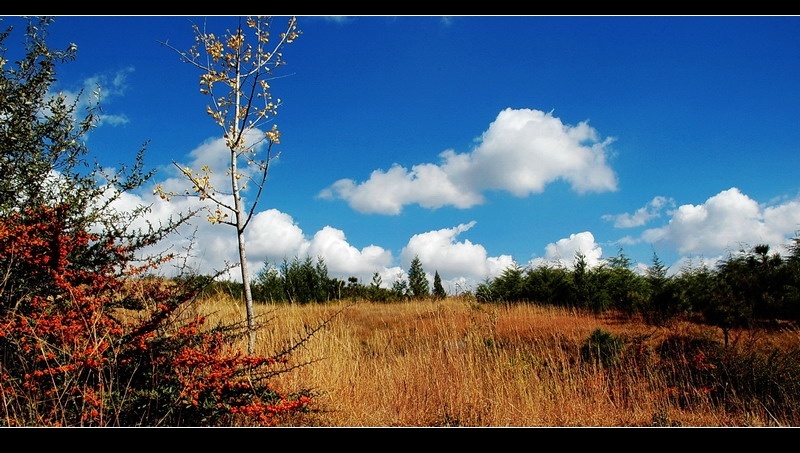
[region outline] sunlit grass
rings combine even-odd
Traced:
[[[316,407],[319,411],[285,423],[294,426],[710,426],[759,426],[776,424],[766,413],[729,413],[698,396],[690,407],[679,407],[669,397],[671,389],[664,376],[649,365],[656,345],[668,335],[685,334],[722,337],[716,328],[680,322],[662,327],[649,326],[641,321],[594,315],[566,309],[525,304],[503,305],[478,304],[467,299],[449,298],[445,300],[384,304],[363,301],[302,305],[257,305],[257,312],[270,320],[259,333],[258,353],[269,354],[292,345],[308,331],[333,316],[333,320],[292,354],[293,363],[312,362],[275,379],[275,385],[286,389],[309,388],[317,392]],[[580,348],[592,332],[599,328],[638,346],[638,365],[609,370],[580,360]],[[212,314],[212,321],[234,322],[245,316],[241,305],[223,295],[200,302],[198,309]],[[786,334],[737,334],[753,344],[798,348],[797,332]]]

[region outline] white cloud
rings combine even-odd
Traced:
[[[660,217],[662,209],[674,208],[675,204],[673,199],[661,196],[656,196],[643,207],[638,209],[632,214],[626,213],[615,215],[609,214],[601,216],[604,220],[613,221],[616,228],[628,228],[642,226],[654,218]]]
[[[561,179],[567,181],[577,193],[592,191],[612,191],[617,189],[616,176],[606,162],[607,147],[613,140],[600,141],[597,132],[584,121],[574,127],[564,124],[550,113],[527,109],[507,109],[502,111],[481,138],[481,142],[471,155],[471,164],[462,180],[479,180],[478,189],[490,189],[505,190],[519,197],[543,191],[546,184]]]
[[[653,243],[665,241],[674,245],[680,254],[713,256],[737,251],[742,247],[752,247],[759,244],[767,244],[776,252],[784,251],[789,238],[793,236],[800,222],[800,200],[794,200],[773,206],[762,206],[736,188],[732,187],[713,196],[700,205],[687,204],[679,206],[674,212],[668,224],[663,227],[646,230],[642,235],[643,240]]]
[[[600,140],[598,133],[584,121],[574,126],[564,125],[560,119],[538,110],[509,108],[500,112],[496,119],[482,135],[476,148],[471,153],[459,154],[449,149],[440,154],[441,165],[427,163],[415,165],[409,170],[395,163],[388,171],[374,170],[367,182],[357,183],[351,179],[340,179],[319,193],[320,198],[346,200],[353,209],[365,213],[399,214],[404,206],[415,203],[427,208],[436,208],[449,205],[459,208],[467,208],[484,202],[482,192],[490,190],[503,190],[519,197],[542,192],[547,184],[560,179],[568,182],[576,193],[611,191],[617,190],[616,176],[606,162],[611,139]]]
[[[399,267],[393,265],[392,253],[374,244],[359,250],[348,243],[343,232],[327,225],[309,239],[290,215],[274,209],[269,209],[255,214],[248,225],[245,235],[249,274],[254,277],[262,268],[265,262],[279,264],[286,260],[311,258],[316,262],[317,258],[323,258],[331,277],[345,278],[356,275],[363,284],[369,284],[375,271],[381,276],[385,287],[389,287],[399,274],[406,273]],[[231,225],[208,223],[206,213],[201,213],[175,235],[159,244],[159,250],[169,248],[178,253],[188,248],[193,237],[195,242],[187,264],[190,269],[203,274],[215,273],[225,267],[227,263],[238,265],[239,259],[235,230]],[[195,196],[174,196],[168,202],[148,192],[143,195],[126,194],[116,204],[117,209],[131,209],[138,205],[149,205],[151,210],[145,219],[140,219],[130,227],[134,228],[146,226],[146,221],[157,223],[180,213],[204,208],[213,210],[216,206],[212,200],[201,201]],[[230,191],[230,181],[227,175],[230,155],[222,139],[209,139],[190,152],[188,167],[197,172],[204,165],[209,167],[211,183],[217,188],[218,198],[227,204],[232,204],[232,196],[223,194]],[[191,184],[173,164],[160,169],[169,176],[159,182],[165,191],[180,194],[191,192]],[[231,269],[224,277],[241,282],[240,269]],[[257,130],[246,138],[253,143],[263,135]],[[257,170],[252,166],[239,169],[253,174]]]
[[[186,209],[195,208],[205,208],[205,217],[219,207],[221,211],[227,216],[225,220],[232,221],[233,213],[232,208],[234,204],[229,173],[230,165],[230,152],[223,138],[214,138],[205,141],[188,154],[189,158],[189,163],[179,162],[165,166],[160,169],[167,177],[159,182],[164,192],[177,195],[169,202]],[[261,176],[260,171],[257,165],[242,165],[244,161],[240,161],[237,171],[244,176],[239,180],[243,200],[247,206],[254,200],[248,200],[248,194],[254,193]],[[210,191],[213,198],[202,201],[198,200],[189,179],[175,166],[190,170],[194,177],[200,179],[207,176],[210,183]],[[253,144],[254,155],[263,159],[264,133],[256,128],[246,132],[245,139],[246,143]],[[215,200],[222,204],[215,204]],[[202,170],[206,167],[207,171]]]
[[[544,257],[534,258],[528,263],[528,267],[535,268],[542,265],[554,265],[561,266],[568,269],[573,269],[576,256],[577,253],[581,253],[589,267],[594,267],[602,263],[602,248],[595,242],[595,238],[591,232],[587,231],[575,234],[571,234],[568,238],[563,238],[554,243],[548,244],[545,248],[545,253]]]
[[[365,247],[360,250],[348,243],[343,231],[330,226],[326,226],[314,234],[309,246],[310,256],[323,257],[330,273],[345,276],[358,276],[363,283],[368,284],[371,280],[374,272],[381,272],[391,265],[393,259],[390,252],[378,246],[372,245]]]
[[[447,291],[446,281],[450,286],[450,290],[454,291],[459,288],[465,290],[473,289],[476,284],[482,282],[487,278],[493,278],[499,275],[504,269],[513,264],[513,258],[509,255],[502,255],[498,257],[489,257],[485,248],[468,240],[456,242],[458,236],[472,228],[477,222],[473,221],[465,224],[461,224],[453,228],[447,228],[423,233],[412,236],[401,253],[401,260],[407,268],[413,258],[418,255],[423,268],[428,275],[431,285],[434,273],[438,271]]]
[[[290,261],[294,258],[303,258],[307,255],[308,243],[300,227],[296,224],[291,216],[275,209],[270,209],[259,213],[254,216],[247,228],[246,235],[247,252],[251,256],[260,258],[260,263],[269,258],[273,263],[280,263],[284,258]]]
[[[765,207],[763,210],[763,217],[764,221],[770,228],[776,230],[780,235],[794,237],[796,233],[800,230],[800,200],[793,200],[775,206]]]
[[[369,180],[358,185],[351,179],[342,179],[320,192],[319,197],[329,199],[338,198],[347,199],[352,209],[365,213],[399,214],[405,204],[417,203],[426,208],[437,208],[450,204],[460,208],[466,208],[482,202],[482,198],[479,194],[463,190],[454,184],[440,167],[431,164],[415,165],[410,172],[398,165],[394,165],[386,172],[379,170],[373,171]]]

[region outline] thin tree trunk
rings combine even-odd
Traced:
[[[231,153],[232,158],[231,165],[231,175],[234,203],[234,212],[236,223],[239,259],[243,288],[243,293],[245,301],[246,313],[248,332],[248,354],[253,355],[255,351],[256,336],[255,319],[251,288],[247,262],[245,239],[244,235],[246,214],[241,196],[241,189],[238,183],[236,153],[235,146]]]
[[[246,255],[246,247],[244,234],[247,214],[241,196],[241,190],[238,179],[238,147],[241,133],[238,123],[241,107],[241,70],[237,66],[236,75],[235,90],[236,94],[234,127],[232,132],[234,141],[231,147],[231,180],[233,192],[240,266],[245,303],[248,333],[248,354],[252,356],[255,352],[256,336],[255,316]],[[237,65],[240,64],[237,58]]]
[[[245,244],[244,231],[241,226],[237,226],[238,234],[238,243],[240,262],[241,273],[243,285],[243,292],[245,301],[249,341],[248,342],[248,354],[252,356],[255,352],[256,336],[255,319],[252,294],[246,256],[246,249]],[[237,224],[243,223],[241,220],[237,220]],[[241,218],[240,214],[238,217]]]

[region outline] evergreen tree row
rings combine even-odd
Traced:
[[[769,246],[761,245],[730,255],[712,268],[705,265],[685,267],[673,275],[668,275],[668,269],[654,253],[652,264],[643,275],[631,269],[631,260],[620,250],[618,255],[595,267],[588,268],[584,255],[577,253],[572,271],[564,267],[543,265],[535,268],[509,267],[498,277],[478,285],[475,295],[479,301],[491,303],[506,303],[527,302],[586,309],[598,312],[613,310],[631,316],[641,316],[650,323],[658,324],[677,317],[718,326],[727,334],[731,328],[752,326],[756,323],[776,323],[780,321],[800,321],[800,237],[795,237],[789,248],[789,256],[783,257],[777,253],[771,254]]]
[[[257,302],[304,304],[349,299],[363,299],[379,302],[392,302],[426,298],[442,299],[446,297],[446,293],[437,270],[434,275],[432,291],[419,258],[415,256],[411,263],[408,274],[400,274],[390,288],[385,288],[380,274],[375,272],[369,285],[362,284],[357,277],[352,276],[345,280],[329,277],[327,266],[323,258],[319,256],[315,261],[311,257],[287,259],[278,264],[267,261],[252,283],[252,292]],[[240,298],[242,293],[242,285],[233,281],[213,282],[207,291],[228,293],[235,298]]]

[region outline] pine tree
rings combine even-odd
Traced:
[[[441,278],[437,271],[435,271],[434,280],[433,296],[435,300],[440,300],[445,298],[447,294],[442,285]]]
[[[430,291],[428,282],[420,260],[418,256],[415,256],[411,263],[408,273],[408,279],[411,298],[416,299],[421,299],[430,297]]]
[[[388,291],[384,288],[382,288],[382,278],[378,272],[374,272],[370,286],[368,290],[369,300],[374,301],[385,302],[388,297]]]

